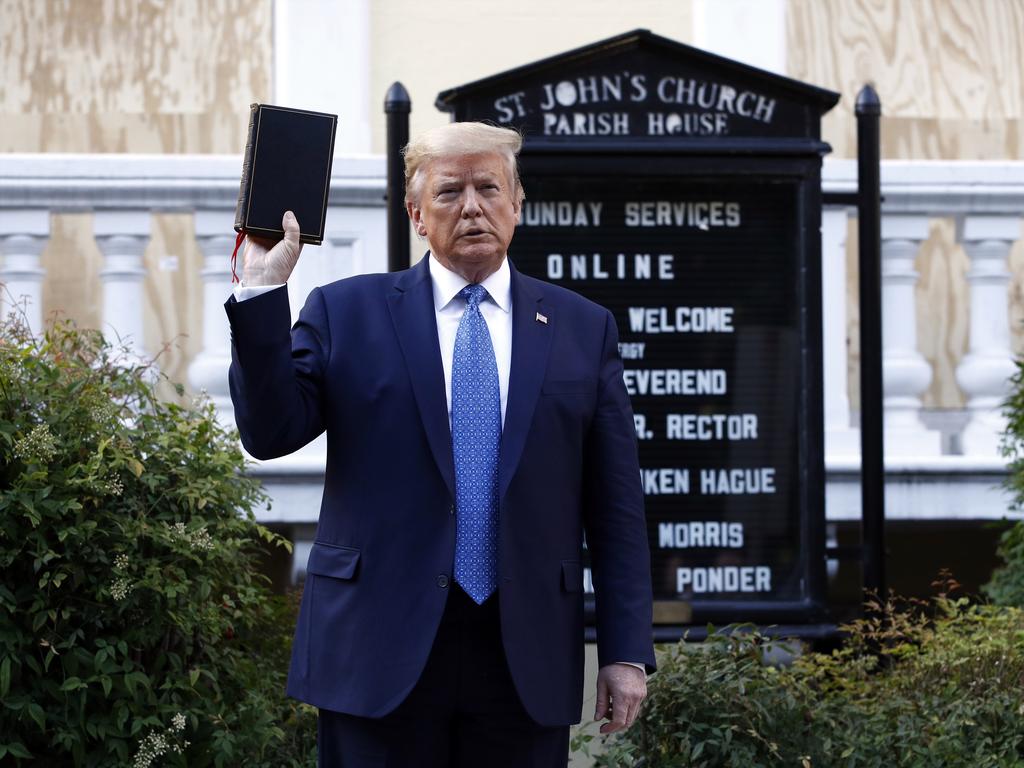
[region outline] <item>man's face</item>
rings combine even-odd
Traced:
[[[451,157],[434,160],[421,172],[424,177],[420,185],[419,201],[407,203],[408,211],[418,234],[426,238],[433,254],[443,265],[472,282],[479,282],[497,270],[505,256],[520,216],[520,206],[506,160],[496,152]]]

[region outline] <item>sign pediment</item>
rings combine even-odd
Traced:
[[[820,137],[820,119],[838,100],[839,94],[712,54],[640,29],[439,93],[436,107],[452,113],[455,120],[486,120],[523,131],[529,146],[541,143],[637,142],[667,143],[700,141],[712,144],[752,139],[800,139],[817,144]]]

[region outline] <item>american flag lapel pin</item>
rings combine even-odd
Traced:
[[[543,324],[548,324],[548,318],[544,315],[537,311],[535,320]]]

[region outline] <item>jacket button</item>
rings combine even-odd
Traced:
[[[449,584],[449,578],[446,574],[442,574],[437,576],[436,582],[438,587],[443,588],[447,588]]]

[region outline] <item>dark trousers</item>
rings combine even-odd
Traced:
[[[566,768],[568,752],[568,727],[543,727],[536,724],[523,709],[510,677],[501,640],[497,593],[479,607],[454,582],[441,623],[423,674],[408,697],[395,711],[380,719],[363,718],[320,709],[318,724],[319,768],[544,768]]]

